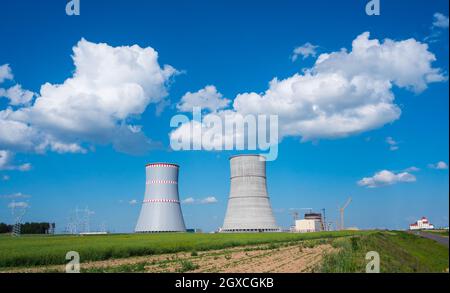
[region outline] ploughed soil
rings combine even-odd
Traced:
[[[266,272],[283,273],[311,272],[320,262],[325,253],[332,253],[337,250],[329,244],[317,244],[313,245],[302,242],[270,244],[251,246],[243,246],[225,249],[194,252],[184,252],[168,254],[154,255],[97,261],[80,263],[81,272],[146,272],[150,273],[167,272],[202,272],[235,273],[262,273]],[[4,272],[65,272],[65,265],[55,265],[51,266],[26,268],[12,268]]]

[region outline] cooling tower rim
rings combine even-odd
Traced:
[[[165,166],[163,165],[168,165],[170,167],[174,167],[179,168],[179,165],[174,163],[160,162],[155,162],[153,163],[149,163],[144,166],[148,167],[152,166],[159,167],[167,167]]]
[[[229,160],[231,160],[238,157],[250,157],[252,156],[265,158],[265,156],[264,155],[256,154],[241,154],[237,155],[234,155],[229,157]]]

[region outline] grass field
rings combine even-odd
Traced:
[[[339,231],[298,234],[294,233],[204,234],[175,233],[161,234],[126,234],[83,236],[24,236],[16,238],[5,235],[0,236],[0,270],[6,271],[12,268],[48,267],[67,263],[65,256],[68,251],[79,251],[81,262],[109,260],[113,260],[114,265],[105,267],[92,267],[84,272],[142,272],[155,270],[160,271],[188,271],[205,269],[208,258],[222,262],[222,269],[234,264],[242,258],[243,262],[254,258],[257,266],[266,256],[268,261],[265,265],[269,269],[271,256],[279,255],[274,264],[282,263],[287,254],[294,252],[285,260],[296,259],[300,264],[303,258],[307,259],[309,252],[301,249],[312,249],[318,245],[328,245],[331,252],[323,252],[319,262],[312,267],[313,272],[364,272],[366,264],[365,255],[368,251],[378,251],[381,262],[381,272],[448,272],[449,262],[449,253],[448,248],[432,240],[404,232],[396,231]],[[237,259],[231,257],[231,249],[239,249],[235,251]],[[166,255],[163,259],[158,259],[162,253]],[[177,253],[184,253],[182,259]],[[209,257],[207,251],[213,251]],[[113,259],[121,259],[120,263]],[[154,256],[152,262],[150,256]],[[241,268],[237,264],[236,269]]]
[[[63,264],[67,262],[65,256],[68,251],[77,251],[80,255],[81,262],[138,256],[180,252],[181,251],[200,251],[266,243],[277,243],[313,239],[328,238],[357,235],[364,235],[374,233],[369,231],[340,231],[338,232],[323,232],[299,234],[295,233],[273,233],[207,234],[174,233],[160,234],[127,234],[84,236],[24,236],[16,238],[5,235],[0,236],[0,269],[12,267],[26,267],[42,265]]]
[[[331,254],[325,256],[321,265],[315,270],[321,272],[365,272],[365,268],[366,264],[365,255],[368,251],[375,251],[379,253],[380,257],[380,272],[388,272],[393,273],[400,272],[404,273],[409,272],[448,272],[449,264],[449,252],[448,248],[432,240],[424,238],[404,232],[393,232],[382,232],[356,237],[340,238],[332,241],[332,245],[339,248],[339,252]]]

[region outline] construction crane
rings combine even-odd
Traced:
[[[350,196],[342,207],[339,207],[340,219],[340,230],[344,230],[345,226],[344,225],[344,211],[348,206],[352,200],[352,199]]]

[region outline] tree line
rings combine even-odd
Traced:
[[[28,222],[21,224],[21,234],[47,234],[51,232],[49,231],[54,231],[55,225],[55,223],[43,222]],[[5,223],[0,223],[0,234],[3,233],[11,233],[13,229],[13,225],[9,225]]]

